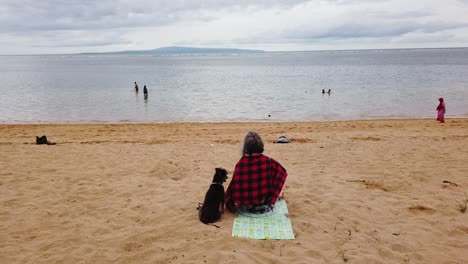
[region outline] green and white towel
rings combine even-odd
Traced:
[[[258,239],[286,239],[291,240],[295,239],[290,219],[285,216],[288,212],[285,200],[278,199],[275,205],[275,214],[263,217],[252,217],[241,215],[234,219],[232,235],[234,237],[238,237]]]

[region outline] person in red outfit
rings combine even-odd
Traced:
[[[445,117],[444,117],[446,110],[445,103],[443,98],[439,98],[439,102],[440,102],[436,109],[438,111],[437,120],[443,123],[445,122]]]
[[[136,82],[134,82],[134,88],[137,93],[139,89],[139,88]]]
[[[242,156],[235,167],[232,179],[225,193],[225,200],[227,209],[231,212],[237,212],[241,214],[255,216],[264,216],[274,212],[274,206],[278,198],[282,196],[281,191],[287,177],[286,169],[277,161],[262,154],[264,150],[264,145],[260,136],[255,132],[251,131],[245,136]]]

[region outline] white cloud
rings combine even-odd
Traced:
[[[437,0],[408,1],[398,0],[328,0],[255,1],[239,0],[217,0],[197,1],[177,0],[93,1],[87,0],[66,2],[54,0],[37,1],[33,0],[5,1],[0,0],[0,49],[7,54],[24,53],[65,53],[138,49],[149,49],[165,46],[176,45],[249,48],[279,50],[334,49],[462,46],[468,46],[467,38],[468,32],[468,1],[452,0],[441,1]]]

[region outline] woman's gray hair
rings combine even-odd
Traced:
[[[264,144],[261,138],[257,133],[253,131],[249,131],[246,135],[244,140],[243,151],[242,149],[243,155],[250,155],[256,153],[263,153],[264,149]]]

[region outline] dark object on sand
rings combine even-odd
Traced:
[[[44,135],[41,137],[36,136],[36,144],[40,144],[55,145],[56,143],[48,141],[46,136]]]
[[[199,217],[200,221],[206,224],[213,223],[221,219],[221,214],[224,213],[224,189],[223,184],[227,178],[227,170],[220,168],[216,168],[216,171],[209,189],[207,192],[203,203],[199,209]]]
[[[280,136],[279,139],[274,143],[291,143],[287,137],[285,136]]]
[[[444,180],[443,183],[447,183],[458,187],[459,185],[457,183],[446,180]]]

